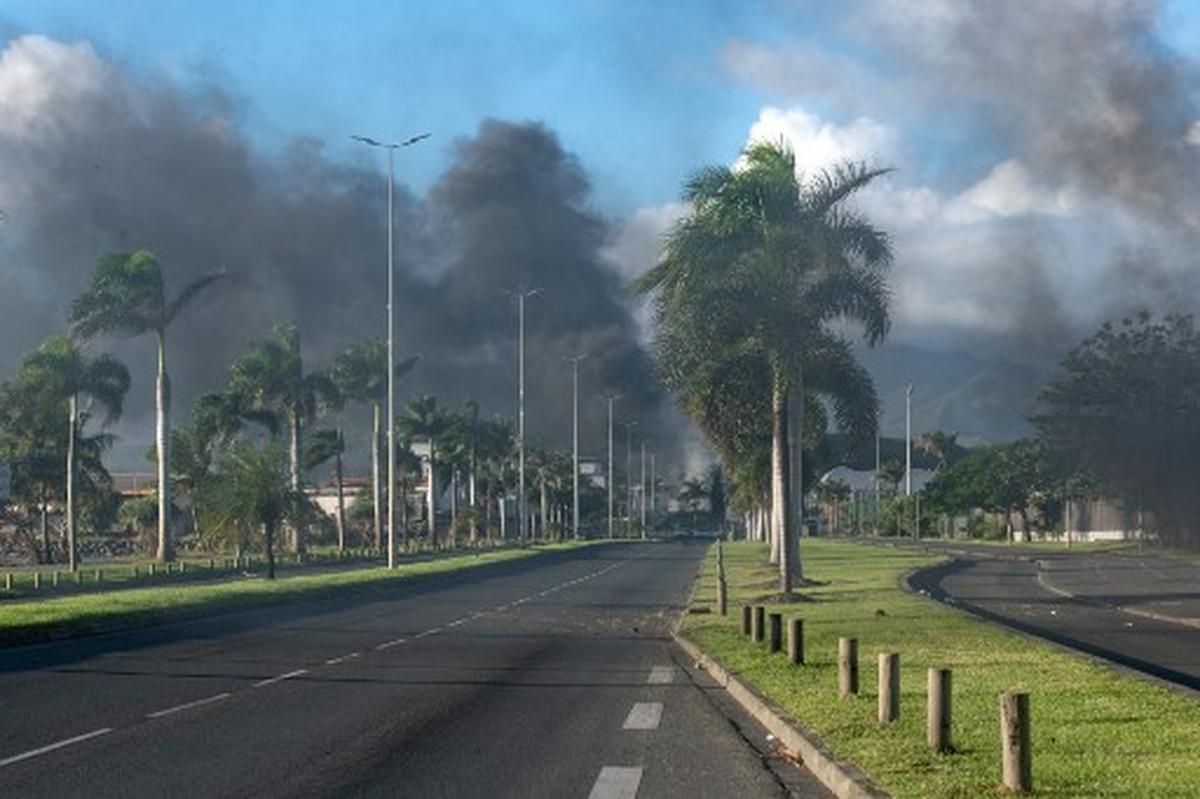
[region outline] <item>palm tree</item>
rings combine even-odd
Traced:
[[[335,517],[339,553],[345,550],[346,542],[345,506],[344,495],[343,456],[345,450],[345,443],[341,427],[334,429],[322,429],[314,431],[304,452],[304,468],[309,471],[333,459],[335,466],[334,471],[337,503]]]
[[[689,478],[682,482],[678,495],[678,499],[693,517],[693,522],[702,502],[708,497],[708,493],[702,480],[698,478]]]
[[[437,451],[439,440],[447,432],[450,425],[450,417],[444,410],[439,408],[435,397],[428,395],[420,395],[411,399],[405,406],[397,423],[400,431],[410,442],[417,437],[425,437],[429,445],[429,470],[427,488],[428,535],[431,544],[436,546],[436,515]]]
[[[80,411],[80,397],[85,398],[87,407],[96,402],[105,409],[103,425],[113,424],[120,416],[124,399],[130,385],[130,376],[126,366],[108,354],[89,359],[70,337],[54,336],[44,341],[37,350],[29,354],[22,360],[21,367],[44,387],[42,397],[60,407],[65,401],[67,422],[64,513],[68,562],[71,572],[77,571],[76,482],[78,459],[77,444],[83,423],[90,415],[89,410]]]
[[[382,487],[381,454],[383,447],[383,409],[387,394],[387,345],[383,338],[376,338],[363,341],[347,349],[335,359],[332,371],[334,381],[345,400],[371,405],[373,412],[373,429],[371,441],[373,504],[373,528],[375,548],[380,551],[383,546],[382,499],[385,494]],[[396,364],[394,374],[397,379],[413,369],[419,357],[413,356]]]
[[[795,576],[802,576],[797,533],[802,514],[801,439],[805,431],[805,403],[818,394],[831,397],[838,423],[861,436],[873,431],[876,401],[870,379],[856,362],[848,341],[829,327],[837,319],[860,323],[870,344],[882,339],[889,327],[888,292],[881,271],[892,259],[888,237],[846,206],[846,200],[886,172],[847,162],[802,183],[797,177],[794,154],[783,143],[752,143],[739,167],[709,167],[696,174],[684,191],[690,212],[669,234],[660,261],[637,282],[639,291],[654,293],[659,359],[668,384],[684,393],[684,405],[708,411],[748,393],[753,395],[745,410],[766,404],[771,444],[771,518],[780,543],[780,591],[789,595]],[[705,429],[748,423],[731,418],[728,409],[700,422]]]
[[[239,538],[251,539],[258,530],[262,531],[268,566],[268,579],[275,579],[275,538],[280,524],[289,519],[298,527],[295,514],[303,512],[304,497],[293,489],[289,468],[278,445],[274,441],[257,448],[244,441],[234,444],[218,461],[212,489],[214,501],[211,506],[217,515],[212,524],[219,527],[232,526],[240,530]]]
[[[171,397],[166,355],[166,331],[178,316],[199,294],[222,276],[223,272],[210,272],[185,285],[174,298],[169,300],[160,264],[149,251],[139,250],[132,253],[113,254],[102,259],[94,268],[90,287],[72,302],[70,316],[76,335],[86,340],[101,334],[132,337],[154,332],[157,341],[156,416],[156,449],[158,512],[158,560],[168,561],[174,558],[173,543],[170,532],[171,496],[169,476],[170,408]]]
[[[302,493],[303,427],[322,413],[340,407],[341,397],[331,377],[324,373],[305,373],[299,333],[295,325],[285,324],[275,327],[269,337],[254,343],[248,352],[234,363],[230,370],[229,393],[238,400],[243,411],[258,414],[250,418],[265,424],[274,436],[282,422],[287,425],[289,440],[289,467],[292,492],[298,496]],[[292,552],[299,554],[305,551],[304,519],[298,512],[288,527]]]

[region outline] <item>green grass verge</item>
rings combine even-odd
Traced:
[[[405,564],[395,572],[384,568],[370,568],[310,574],[284,574],[274,581],[258,576],[217,583],[186,584],[121,590],[35,600],[0,603],[0,645],[68,637],[121,627],[146,625],[174,619],[204,615],[289,600],[314,598],[349,589],[388,585],[398,582],[532,557],[542,554],[590,546],[600,542],[570,542],[535,546],[528,549],[508,549],[465,553],[461,555]]]
[[[825,584],[803,590],[805,601],[769,608],[805,619],[807,665],[798,667],[738,634],[736,607],[776,593],[776,570],[767,564],[764,545],[741,542],[726,545],[725,557],[730,601],[730,616],[688,615],[682,632],[821,737],[839,755],[862,768],[885,789],[900,797],[982,797],[1001,794],[998,695],[1010,689],[1030,692],[1035,795],[1059,797],[1196,797],[1200,788],[1200,701],[984,622],[901,589],[899,579],[906,571],[940,562],[937,556],[832,541],[804,540],[805,576]],[[936,754],[925,748],[925,669],[935,666],[953,668],[953,754]],[[884,728],[876,722],[877,653],[901,652],[902,693],[900,721]],[[841,702],[837,697],[837,637],[852,636],[859,638],[861,696]],[[715,602],[715,546],[708,555],[693,602]]]

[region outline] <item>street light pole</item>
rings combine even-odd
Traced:
[[[525,483],[525,359],[524,350],[525,328],[525,299],[539,293],[541,288],[529,290],[518,289],[515,293],[518,301],[519,341],[519,396],[518,429],[519,484],[518,501],[518,511],[520,519],[519,532],[520,546],[524,547],[527,540],[528,522]]]
[[[912,492],[912,477],[911,456],[912,452],[911,435],[911,405],[914,385],[910,383],[907,387],[906,392],[906,453],[905,486],[906,496],[911,496]]]
[[[646,457],[646,443],[644,438],[641,443],[641,466],[640,489],[639,508],[640,512],[641,536],[643,540],[646,538],[646,512],[647,508],[646,497],[647,464]]]
[[[652,524],[655,520],[657,487],[656,478],[656,453],[650,452],[650,482],[649,486],[650,490],[650,520]]]
[[[580,361],[586,358],[586,354],[580,354],[570,359],[573,371],[573,512],[573,534],[576,539],[580,539],[580,498],[579,489],[580,475],[579,452],[579,365]]]
[[[611,394],[606,396],[608,405],[608,468],[607,483],[608,536],[611,540],[615,535],[614,525],[614,450],[613,439],[614,417],[614,401],[616,396]]]
[[[396,149],[410,146],[429,137],[430,133],[424,133],[396,143],[384,143],[368,137],[355,135],[350,138],[372,147],[385,149],[387,153],[388,179],[387,192],[387,325],[387,421],[388,430],[387,457],[387,483],[388,569],[396,569],[395,524],[395,465],[396,461],[395,428],[395,385],[394,314],[395,297],[394,292],[394,153]]]
[[[627,482],[627,501],[626,524],[626,532],[627,536],[631,536],[631,531],[633,519],[632,444],[631,432],[633,427],[638,423],[635,421],[628,421],[621,424],[625,426],[627,435],[627,468],[626,472]]]

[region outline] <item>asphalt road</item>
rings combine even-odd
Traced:
[[[924,543],[924,549],[954,549],[954,561],[916,574],[909,580],[913,588],[925,591],[936,599],[965,608],[985,618],[1107,660],[1118,665],[1194,691],[1200,691],[1200,627],[1148,616],[1137,609],[1166,601],[1173,608],[1189,608],[1200,599],[1200,584],[1182,584],[1185,565],[1155,574],[1128,553],[1076,553],[975,548]],[[1157,581],[1169,581],[1171,591],[1164,591]]]
[[[0,796],[172,796],[681,797],[825,796],[825,792],[806,772],[767,751],[765,731],[738,711],[721,691],[683,659],[666,634],[684,603],[704,549],[697,543],[602,546],[492,567],[436,580],[121,634],[0,651]]]

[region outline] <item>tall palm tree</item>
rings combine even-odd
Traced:
[[[248,417],[266,424],[273,435],[277,434],[279,427],[286,423],[289,439],[289,466],[291,490],[296,496],[302,493],[303,427],[321,414],[340,406],[341,396],[329,375],[321,372],[305,372],[299,332],[294,324],[275,326],[270,336],[254,343],[248,352],[233,364],[230,371],[229,393],[236,398],[244,412],[260,415]],[[288,526],[292,551],[298,554],[305,551],[304,519],[298,512]]]
[[[343,458],[345,443],[341,427],[334,429],[320,429],[313,432],[304,453],[304,469],[310,470],[318,467],[332,459],[334,463],[334,471],[337,501],[335,514],[338,548],[339,553],[345,550],[346,540]]]
[[[170,410],[171,396],[166,354],[166,334],[169,327],[184,309],[204,290],[223,276],[223,272],[210,272],[186,284],[175,297],[169,299],[160,264],[149,251],[139,251],[109,255],[94,266],[90,287],[71,304],[70,315],[75,334],[86,340],[102,334],[130,337],[153,333],[157,340],[156,423],[155,445],[156,449],[158,512],[158,560],[172,561],[174,553],[170,529],[171,497],[169,474]]]
[[[361,342],[347,349],[335,359],[332,371],[334,381],[345,400],[371,405],[373,412],[373,424],[371,442],[373,502],[373,528],[375,549],[381,550],[383,546],[382,504],[385,493],[382,486],[381,453],[383,449],[383,409],[387,395],[387,346],[384,338],[373,338]],[[394,373],[397,379],[411,370],[419,359],[414,356],[396,363]]]
[[[88,410],[80,411],[80,399],[84,398],[87,406],[98,404],[105,409],[103,425],[113,424],[120,416],[124,399],[130,385],[130,375],[125,365],[108,354],[89,359],[70,337],[53,335],[22,360],[21,367],[45,387],[43,397],[58,406],[66,405],[65,503],[64,508],[67,556],[70,571],[77,571],[76,482],[78,456],[77,449],[82,423],[90,414]]]
[[[880,341],[889,327],[888,292],[882,273],[893,257],[888,236],[846,206],[846,200],[886,172],[847,162],[803,182],[797,176],[794,154],[783,142],[750,144],[739,167],[710,167],[699,172],[685,187],[688,215],[671,231],[658,264],[637,281],[639,291],[654,293],[659,355],[668,382],[684,392],[685,405],[732,399],[752,388],[752,404],[767,404],[771,446],[771,517],[780,545],[780,589],[789,594],[795,577],[802,576],[797,533],[802,514],[801,455],[806,400],[822,394],[832,397],[837,421],[861,436],[873,430],[876,401],[870,380],[855,360],[848,341],[829,327],[836,320],[859,322],[869,343]],[[736,424],[725,411],[721,424]]]
[[[429,445],[429,472],[427,486],[428,535],[431,544],[436,545],[437,453],[440,439],[447,433],[450,425],[450,416],[442,409],[438,407],[437,399],[430,395],[420,395],[413,398],[405,405],[397,422],[400,431],[410,442],[417,437],[425,437]]]

